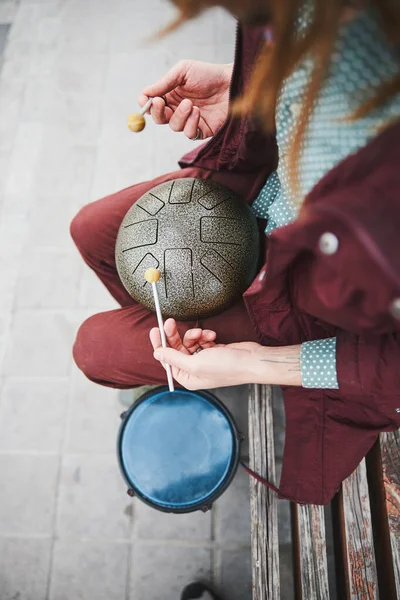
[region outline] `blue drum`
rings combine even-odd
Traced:
[[[176,390],[172,393],[164,386],[143,395],[123,416],[118,436],[118,457],[122,474],[128,486],[128,494],[137,497],[154,508],[165,512],[184,513],[199,510],[208,511],[212,504],[227,488],[235,475],[239,460],[241,436],[228,410],[216,397],[207,392],[192,392],[184,390]]]

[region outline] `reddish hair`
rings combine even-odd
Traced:
[[[250,82],[242,97],[233,105],[233,112],[254,112],[260,117],[269,131],[274,129],[276,104],[284,80],[310,51],[315,58],[315,63],[304,98],[302,114],[296,129],[288,159],[292,169],[294,187],[298,189],[296,173],[303,140],[314,105],[327,74],[334,45],[343,16],[350,10],[365,6],[365,2],[353,1],[349,9],[349,0],[314,0],[314,9],[310,17],[310,23],[304,36],[298,36],[297,20],[305,0],[277,0],[271,1],[252,0],[243,3],[238,0],[172,0],[179,11],[177,19],[165,29],[165,33],[175,29],[184,22],[197,16],[205,10],[216,5],[221,6],[242,20],[253,22],[257,21],[257,17],[262,16],[269,21],[273,28],[274,43],[265,43],[254,69]],[[368,5],[374,8],[389,42],[395,47],[400,45],[400,2],[396,0],[369,0]],[[373,89],[369,100],[359,107],[351,118],[355,119],[360,118],[385,102],[400,91],[400,71],[393,79]]]

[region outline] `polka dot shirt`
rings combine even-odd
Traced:
[[[329,338],[329,339],[310,341],[302,344],[300,357],[301,363],[301,370],[303,387],[308,388],[330,388],[334,389],[339,387],[337,378],[336,363],[336,338]]]
[[[393,97],[385,104],[357,121],[345,120],[373,93],[372,89],[397,75],[399,70],[399,58],[395,48],[391,47],[380,26],[373,8],[359,12],[358,16],[342,26],[336,41],[328,76],[321,90],[304,138],[303,149],[299,164],[301,198],[305,197],[322,177],[339,162],[362,147],[378,133],[381,127],[400,116],[400,94]],[[254,214],[260,218],[267,218],[266,234],[293,221],[298,214],[299,204],[292,197],[289,184],[290,176],[288,165],[285,159],[294,130],[301,112],[302,98],[313,67],[312,58],[308,57],[296,69],[284,83],[277,106],[276,117],[277,140],[279,151],[279,162],[277,170],[270,176],[253,205]],[[303,388],[338,388],[336,369],[336,338],[303,343],[301,353],[301,364]],[[299,21],[299,34],[308,25],[305,13]]]

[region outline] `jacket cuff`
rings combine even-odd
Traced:
[[[344,332],[340,332],[337,337],[336,351],[337,361],[337,372],[339,387],[342,393],[359,395],[363,393],[363,387],[360,375],[359,366],[359,356],[358,337],[354,335],[349,335]]]
[[[336,363],[336,338],[326,339],[304,342],[301,347],[301,353],[300,362],[302,378],[302,387],[310,389],[338,389],[339,387],[337,376]]]

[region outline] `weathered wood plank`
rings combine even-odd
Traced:
[[[297,517],[295,520],[298,530],[298,545],[299,559],[298,563],[300,572],[301,586],[301,592],[303,600],[329,600],[330,596],[329,589],[326,544],[325,525],[324,510],[322,506],[308,505],[295,505],[293,509],[297,511]]]
[[[372,527],[370,506],[366,473],[365,459],[357,469],[343,484],[343,491],[342,495],[344,522],[343,527],[346,545],[349,589],[349,600],[379,600],[379,595]]]
[[[379,437],[376,442],[366,457],[366,462],[370,504],[374,539],[376,568],[377,568],[379,591],[381,597],[385,600],[398,600],[399,596],[396,587],[390,528],[388,514],[387,496],[384,478],[381,442]]]
[[[347,566],[347,545],[344,520],[343,493],[343,485],[332,500],[331,504],[332,518],[333,535],[335,562],[335,576],[336,582],[337,598],[341,600],[349,600],[350,596],[350,589],[349,574]]]
[[[380,440],[382,459],[383,476],[387,514],[392,552],[393,568],[397,594],[397,598],[400,598],[400,430],[389,433],[381,433]]]
[[[280,595],[278,521],[277,516],[277,495],[261,483],[250,477],[251,527],[252,549],[253,591],[253,600],[280,600]],[[271,386],[251,385],[249,396],[249,446],[250,468],[267,480],[275,484],[275,463],[274,440],[272,406],[272,391]]]

